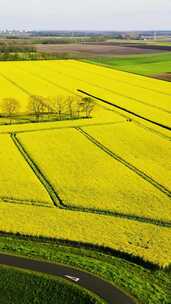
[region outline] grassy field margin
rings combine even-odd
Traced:
[[[23,239],[16,237],[4,237],[0,236],[0,252],[3,252],[35,258],[37,258],[69,265],[92,273],[110,282],[136,297],[140,303],[149,304],[170,304],[169,291],[169,287],[171,279],[171,271],[155,270],[151,270],[120,258],[105,254],[99,251],[95,250],[62,245],[57,244],[50,242],[49,243],[32,241],[28,239]]]

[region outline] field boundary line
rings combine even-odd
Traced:
[[[166,187],[162,185],[142,171],[130,163],[114,152],[112,151],[102,144],[88,133],[82,129],[80,128],[74,128],[78,131],[90,141],[110,156],[116,160],[120,162],[120,163],[128,168],[143,179],[151,184],[155,187],[160,191],[169,197],[171,197],[171,191],[169,191]]]
[[[44,201],[35,200],[29,199],[17,198],[6,196],[0,196],[0,199],[12,201],[19,201],[24,202],[35,203],[46,204],[44,203],[49,204],[48,202]]]
[[[158,219],[154,219],[146,217],[142,217],[137,215],[131,214],[121,213],[109,210],[103,210],[92,208],[77,207],[70,204],[70,205],[66,203],[65,208],[65,210],[89,213],[93,213],[99,215],[115,217],[132,221],[132,220],[144,223],[151,224],[163,227],[171,227],[171,221],[167,221]]]
[[[87,92],[80,89],[78,89],[76,90],[86,95],[87,96],[91,97],[104,103],[119,109],[130,114],[134,116],[142,119],[158,126],[168,130],[171,131],[171,127],[166,125],[164,125],[160,123],[147,118],[129,110],[123,107],[119,106],[118,105],[111,102],[103,99],[99,97],[93,95]]]
[[[137,216],[135,215],[125,214],[113,211],[107,210],[100,210],[91,208],[77,207],[68,204],[61,199],[47,179],[41,171],[37,165],[31,158],[28,154],[25,149],[20,142],[15,133],[11,133],[11,137],[15,144],[18,149],[33,171],[47,191],[51,199],[54,204],[54,206],[64,210],[67,212],[68,211],[78,212],[93,213],[99,215],[103,215],[117,217],[129,220],[134,220],[140,222],[146,223],[153,224],[163,227],[171,227],[171,222],[166,221],[162,220],[143,217]]]
[[[48,193],[55,207],[61,207],[61,205],[63,205],[62,201],[58,194],[54,191],[53,187],[44,175],[36,164],[31,158],[17,137],[15,133],[11,133],[10,135],[15,145],[22,155],[37,177]]]
[[[0,203],[2,202],[10,204],[14,204],[21,205],[26,206],[24,205],[33,206],[42,207],[49,208],[53,208],[53,204],[52,207],[49,203],[49,205],[46,203],[42,202],[42,203],[34,201],[28,200],[16,199],[5,197],[0,197]]]
[[[125,122],[124,120],[120,121],[112,122],[103,122],[88,124],[83,124],[68,126],[59,126],[48,128],[43,128],[27,130],[23,130],[3,131],[1,129],[1,125],[0,128],[0,135],[7,134],[15,133],[17,134],[24,133],[28,133],[35,132],[52,130],[65,129],[70,129],[78,127],[86,127],[106,125],[113,125],[121,123],[125,123],[127,122],[126,120],[129,119],[129,116],[127,116],[118,112],[118,111],[113,110],[99,104],[96,104],[100,107],[103,107],[105,110],[112,111],[118,115],[126,119]],[[147,126],[140,122],[136,120],[132,120],[132,122],[136,124],[140,127],[145,129],[148,131],[153,133],[166,140],[171,141],[171,137],[168,136],[163,133],[148,126]],[[42,124],[49,123],[51,122],[38,122],[35,124]],[[33,124],[29,122],[29,123],[22,124],[22,126],[24,125]],[[19,126],[15,124],[14,124],[11,126]],[[5,126],[3,125],[2,125],[3,127]],[[56,123],[58,122],[57,120]]]
[[[58,126],[47,128],[46,127],[44,128],[35,129],[27,130],[22,130],[6,131],[2,131],[0,128],[0,135],[15,133],[15,134],[28,133],[44,131],[52,130],[65,129],[70,129],[78,127],[100,126],[109,125],[113,125],[117,124],[126,123],[126,120],[122,120],[114,122],[95,123],[89,124],[87,123],[78,125],[66,126]],[[41,123],[44,124],[44,122]],[[26,125],[28,124],[27,122]]]
[[[132,221],[136,221],[149,224],[157,225],[163,227],[171,227],[171,221],[165,221],[157,219],[147,218],[149,217],[143,217],[137,216],[133,214],[125,214],[108,210],[103,210],[92,208],[77,207],[70,204],[65,203],[62,208],[61,205],[59,208],[67,212],[68,211],[79,212],[83,212],[91,214],[96,214],[100,216],[103,215],[103,216],[107,216],[116,217]],[[17,201],[14,201],[6,199],[1,199],[1,196],[0,198],[0,203],[1,205],[1,201],[9,204],[13,204],[25,206],[25,205],[37,207],[54,208],[52,207],[54,206],[37,204],[25,203]]]

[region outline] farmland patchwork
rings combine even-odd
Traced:
[[[171,121],[171,84],[161,81],[72,60],[58,60],[60,61],[4,62],[0,63],[0,101],[5,98],[16,98],[20,103],[20,113],[26,113],[30,96],[37,95],[50,98],[73,96],[81,98],[89,95],[94,96],[95,107],[90,118],[81,118],[76,120],[10,125],[0,125],[0,231],[27,235],[49,237],[65,240],[86,243],[109,248],[140,258],[144,261],[163,267],[170,265],[171,259],[171,245],[169,241],[171,234],[171,168],[169,160],[171,153],[171,139],[170,135]]]

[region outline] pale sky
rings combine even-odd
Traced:
[[[0,29],[5,29],[46,30],[162,30],[167,29],[171,30],[171,0],[0,0]]]

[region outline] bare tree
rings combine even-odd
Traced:
[[[47,105],[46,105],[44,97],[36,95],[32,95],[31,97],[30,95],[30,99],[28,105],[28,109],[29,113],[30,113],[34,114],[37,121],[39,121],[40,117],[45,111],[47,109]]]
[[[44,99],[44,110],[45,114],[49,115],[48,116],[48,120],[50,117],[50,115],[54,113],[53,100],[53,98],[51,97],[46,97],[46,99]]]
[[[71,119],[72,117],[73,119],[74,113],[74,96],[70,95],[72,96],[68,96],[66,99],[66,102],[65,100],[68,109],[68,113]]]
[[[74,104],[74,111],[76,114],[78,119],[80,116],[80,114],[82,110],[82,105],[81,101],[82,103],[81,97],[77,96],[76,96],[74,100],[75,101]]]
[[[86,117],[89,118],[90,118],[92,111],[94,110],[95,104],[92,98],[88,97],[84,97],[81,99],[80,106],[83,112],[85,112]]]
[[[58,116],[60,120],[62,120],[62,116],[63,116],[66,110],[66,106],[65,99],[67,99],[63,96],[58,96],[54,98],[52,104],[53,110]]]
[[[9,117],[10,123],[11,125],[12,121],[12,117],[14,116],[14,114],[18,113],[20,108],[20,104],[19,101],[14,98],[5,98],[2,100],[1,107],[1,108],[4,114],[8,117]]]
[[[83,103],[81,97],[77,96],[73,96],[75,95],[71,96],[68,96],[66,99],[66,103],[65,101],[68,111],[68,115],[69,113],[70,118],[77,118],[75,117],[79,118],[81,112],[83,112]]]

